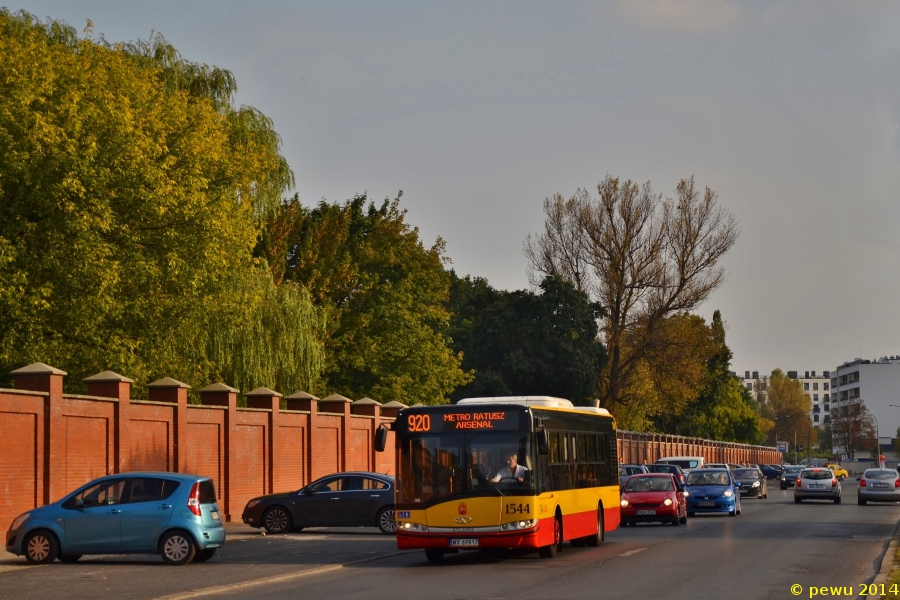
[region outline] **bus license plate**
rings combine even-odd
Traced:
[[[706,502],[700,501],[702,502],[698,502],[698,506],[703,507],[713,507],[715,506],[715,502]]]
[[[636,513],[637,516],[654,515],[656,515],[656,510],[637,510]]]
[[[479,547],[479,539],[473,539],[469,538],[467,539],[450,539],[450,547]]]

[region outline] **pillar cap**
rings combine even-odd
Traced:
[[[380,403],[371,398],[366,397],[362,398],[351,403],[354,405],[380,405]]]
[[[259,387],[245,394],[246,397],[255,396],[269,396],[282,397],[282,394],[278,392],[265,387]]]
[[[316,396],[310,394],[304,391],[298,391],[286,397],[286,399],[314,400],[319,400]]]
[[[133,384],[134,380],[108,370],[82,379],[83,382],[121,382]]]
[[[60,375],[64,376],[68,374],[66,372],[41,362],[36,362],[27,366],[14,370],[9,373],[12,375]]]
[[[192,386],[169,377],[165,377],[150,383],[148,383],[146,387],[151,388],[179,388],[190,389]]]
[[[202,393],[205,392],[223,392],[238,393],[238,390],[221,382],[216,383],[208,386],[198,391]]]
[[[404,404],[397,401],[392,401],[382,405],[382,408],[407,408],[407,405]]]
[[[339,394],[336,393],[320,400],[320,402],[337,402],[352,403],[353,401]]]

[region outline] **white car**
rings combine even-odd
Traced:
[[[701,456],[675,456],[661,458],[655,461],[657,464],[662,463],[676,465],[681,468],[685,475],[689,474],[692,470],[705,467],[705,459]]]

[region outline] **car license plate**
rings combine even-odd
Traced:
[[[824,489],[825,486],[820,484],[810,484],[809,487],[809,489]]]
[[[450,539],[450,547],[479,547],[479,539],[465,538],[463,539]]]
[[[636,513],[637,516],[656,515],[656,510],[637,510]]]
[[[713,507],[715,506],[715,502],[707,501],[709,502],[700,501],[702,502],[698,502],[698,506],[703,507]]]
[[[219,511],[212,511],[211,513],[212,519],[217,520],[217,521],[221,520],[220,517]]]
[[[874,484],[871,484],[872,487],[877,488],[885,488],[889,487],[888,484],[878,483]]]

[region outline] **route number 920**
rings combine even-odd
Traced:
[[[431,422],[430,415],[424,414],[421,415],[417,414],[409,415],[408,420],[408,427],[410,432],[428,432],[431,428]]]
[[[517,514],[530,513],[530,504],[521,504],[509,503],[505,505],[505,510],[506,514]]]

